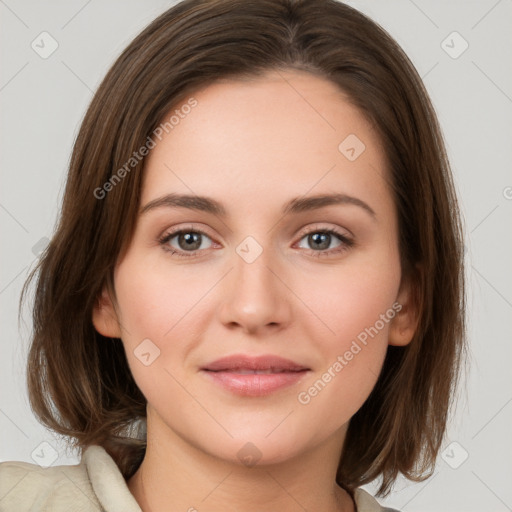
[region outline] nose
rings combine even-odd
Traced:
[[[234,258],[234,267],[224,285],[223,298],[218,311],[221,323],[231,329],[239,329],[247,334],[253,334],[269,332],[276,332],[286,327],[291,322],[291,313],[290,292],[284,283],[285,279],[273,267],[277,266],[270,261],[269,251],[264,251],[256,260],[250,264],[235,253]]]

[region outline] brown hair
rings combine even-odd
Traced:
[[[347,5],[331,0],[185,0],[162,14],[134,39],[110,69],[91,102],[74,145],[60,218],[56,232],[24,287],[21,302],[33,277],[38,274],[33,313],[33,336],[28,359],[28,390],[33,411],[46,426],[64,435],[82,449],[94,443],[106,447],[127,479],[135,472],[144,455],[145,441],[128,436],[125,429],[136,419],[146,417],[146,401],[131,375],[121,341],[103,338],[92,326],[92,311],[104,285],[114,297],[113,269],[131,239],[138,213],[144,158],[100,200],[97,193],[147,140],[171,108],[195,91],[223,78],[248,78],[260,76],[266,71],[292,69],[307,71],[335,83],[375,126],[384,144],[398,214],[400,251],[403,273],[414,276],[416,300],[420,313],[419,327],[411,343],[404,347],[389,346],[381,375],[369,398],[351,419],[336,481],[348,490],[381,476],[380,496],[386,494],[399,473],[419,481],[432,469],[444,435],[465,346],[463,247],[461,222],[451,174],[435,113],[418,73],[396,42],[377,24]]]

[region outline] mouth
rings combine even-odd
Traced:
[[[247,368],[240,367],[240,368],[227,369],[219,370],[210,370],[206,369],[206,371],[234,373],[242,375],[259,374],[259,375],[272,374],[294,372],[300,372],[305,370],[288,370],[277,368],[271,368],[258,370],[254,370]]]
[[[288,359],[270,355],[262,356],[233,355],[219,359],[202,367],[201,371],[212,381],[228,391],[241,396],[265,396],[284,388],[297,384],[311,369]]]

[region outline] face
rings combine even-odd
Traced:
[[[193,95],[198,104],[158,141],[147,157],[139,218],[129,249],[115,267],[116,310],[111,309],[107,298],[94,314],[95,328],[104,335],[122,338],[132,374],[148,402],[148,428],[162,436],[176,437],[204,452],[225,460],[242,461],[245,452],[269,464],[294,457],[328,442],[341,449],[347,423],[364,402],[376,383],[389,344],[408,344],[413,334],[407,314],[409,294],[401,275],[396,211],[388,181],[383,148],[374,129],[332,82],[300,72],[269,73],[257,80],[217,82]]]

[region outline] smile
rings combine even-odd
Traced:
[[[208,363],[201,368],[202,373],[212,382],[229,392],[241,396],[265,396],[284,388],[297,384],[311,370],[307,366],[277,355],[263,355],[233,354]]]

